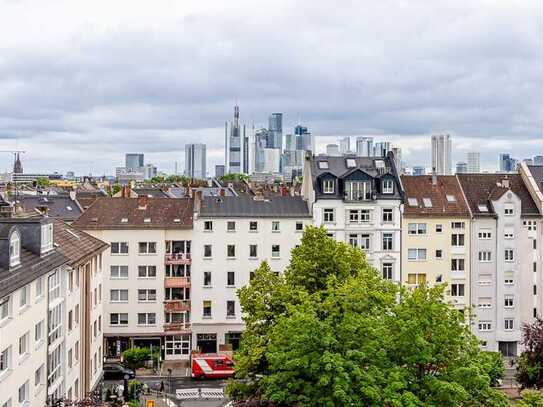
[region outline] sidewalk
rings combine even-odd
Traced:
[[[188,361],[163,361],[161,368],[158,372],[152,369],[142,368],[136,370],[136,377],[169,377],[169,369],[171,369],[171,377],[191,377],[191,371],[190,366]]]

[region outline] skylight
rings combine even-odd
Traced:
[[[479,204],[478,206],[478,210],[481,212],[488,212],[488,208],[486,204]]]
[[[144,218],[144,223],[150,223],[151,222],[151,218]]]
[[[456,202],[456,197],[453,195],[446,195],[446,198],[448,202]]]
[[[121,221],[121,223],[127,223],[128,222],[128,218],[122,218]]]
[[[66,208],[68,211],[72,211],[72,207],[70,206],[66,206]]]
[[[172,220],[174,221],[172,222],[176,223],[180,223],[181,220],[178,218],[176,218]]]
[[[418,206],[418,202],[417,198],[408,198],[408,204],[411,206]]]
[[[385,168],[385,162],[382,160],[375,160],[375,167],[379,169],[381,169]]]
[[[355,168],[356,166],[356,160],[352,158],[348,158],[347,160],[346,158],[346,164],[347,168]]]
[[[432,202],[430,198],[423,198],[423,203],[425,207],[430,208],[432,207]]]
[[[319,169],[328,169],[329,167],[328,162],[326,161],[319,161],[318,164]]]

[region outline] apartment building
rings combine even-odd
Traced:
[[[266,198],[259,196],[237,196],[205,197],[202,202],[197,195],[195,206],[193,253],[192,311],[193,348],[205,352],[216,352],[220,349],[237,349],[244,326],[242,319],[242,314],[236,291],[249,282],[252,273],[263,261],[267,261],[273,271],[281,273],[289,263],[291,250],[299,243],[305,226],[312,223],[312,218],[306,201],[300,197],[282,196]]]
[[[431,286],[437,284],[448,284],[446,292],[449,302],[460,309],[467,309],[470,305],[470,230],[471,224],[469,207],[465,199],[460,185],[455,176],[437,176],[402,176],[401,180],[405,191],[405,202],[402,225],[402,284],[413,286],[426,283]]]
[[[103,268],[103,317],[102,325],[105,345],[104,354],[110,358],[119,358],[123,351],[133,346],[143,346],[161,350],[162,358],[167,360],[188,359],[190,355],[191,333],[191,309],[190,305],[191,291],[193,200],[189,199],[153,198],[141,196],[137,198],[98,198],[73,225],[110,244],[102,256]]]
[[[396,168],[393,154],[389,153],[386,157],[358,157],[352,156],[338,157],[322,156],[307,156],[304,168],[302,195],[309,203],[315,224],[324,226],[332,237],[339,241],[344,241],[365,251],[369,262],[381,272],[383,276],[399,282],[401,262],[401,214],[400,209],[403,197],[403,187]]]
[[[483,348],[493,351],[499,351],[505,356],[517,356],[521,351],[521,323],[529,321],[541,312],[536,300],[538,287],[533,281],[540,281],[541,261],[538,246],[542,242],[538,238],[541,228],[541,215],[520,174],[458,174],[457,176],[469,206],[472,217],[471,226],[471,301],[475,309],[474,332],[481,340]]]

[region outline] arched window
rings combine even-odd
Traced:
[[[16,266],[21,263],[20,262],[20,237],[19,233],[16,231],[12,233],[10,240],[10,267],[12,267]]]

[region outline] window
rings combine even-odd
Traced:
[[[463,247],[465,243],[465,235],[463,234],[452,234],[451,237],[451,245],[454,247]]]
[[[235,272],[233,271],[228,271],[227,274],[227,285],[228,287],[232,287],[235,286]]]
[[[465,259],[458,258],[455,258],[451,259],[451,271],[465,271]]]
[[[509,318],[505,318],[507,319],[504,319],[504,329],[508,331],[513,330],[514,328],[514,319]]]
[[[227,300],[226,304],[227,312],[226,316],[229,317],[235,317],[235,301],[231,300]]]
[[[27,307],[29,299],[29,288],[28,286],[24,286],[19,292],[19,308]]]
[[[271,257],[274,258],[279,258],[280,256],[280,245],[272,245],[272,253]]]
[[[533,262],[533,272],[537,272],[537,262]]]
[[[29,334],[27,331],[25,334],[20,337],[19,338],[19,357],[26,355],[29,351]]]
[[[45,384],[44,379],[45,370],[45,366],[43,363],[35,372],[35,386],[40,386],[44,384]]]
[[[492,275],[488,274],[481,274],[478,281],[478,285],[484,286],[491,285],[492,283]]]
[[[10,240],[9,249],[9,253],[10,259],[9,263],[10,267],[14,267],[20,264],[20,240],[19,233],[15,231],[11,236]]]
[[[537,295],[537,285],[534,284],[533,287],[533,295]]]
[[[355,168],[356,166],[356,160],[352,158],[347,158],[346,160],[346,164],[347,168]]]
[[[509,216],[513,216],[514,214],[514,206],[509,204],[504,207],[504,215]]]
[[[157,298],[156,293],[156,289],[138,289],[138,301],[145,302],[155,302]]]
[[[408,260],[413,260],[411,261],[420,260],[426,260],[426,258],[427,250],[425,249],[410,248],[409,250],[408,248]]]
[[[437,259],[442,259],[443,257],[443,253],[441,249],[437,249],[435,253],[436,260]]]
[[[423,198],[423,203],[424,207],[429,208],[433,207],[432,206],[432,202],[430,198]]]
[[[382,275],[384,279],[392,280],[393,278],[393,264],[391,263],[383,263],[382,266]]]
[[[370,235],[368,234],[350,234],[349,237],[349,244],[354,247],[359,247],[364,250],[369,250],[370,248]]]
[[[505,295],[504,298],[504,307],[507,308],[513,308],[514,306],[514,297],[511,295]]]
[[[70,292],[73,291],[74,274],[73,271],[69,271],[68,274],[68,289]]]
[[[43,340],[44,336],[44,320],[42,320],[35,325],[35,342],[38,343]]]
[[[68,331],[71,331],[73,328],[73,312],[71,309],[68,313]]]
[[[18,392],[18,401],[21,405],[26,403],[29,402],[29,383],[27,380],[23,385],[19,387]]]
[[[295,226],[295,230],[298,231],[296,232],[303,231],[303,222],[296,222]]]
[[[504,274],[504,284],[509,285],[515,284],[514,283],[514,272],[512,271],[506,271]]]
[[[393,234],[391,233],[383,233],[382,236],[382,250],[384,251],[388,251],[393,250]]]
[[[492,299],[489,297],[479,297],[478,300],[478,308],[483,309],[490,309],[492,306]]]
[[[411,235],[425,235],[427,232],[427,224],[425,223],[409,223],[408,226],[408,234]]]
[[[212,256],[212,245],[207,244],[205,245],[204,246],[204,257],[211,258]]]
[[[79,341],[77,341],[74,346],[74,358],[76,362],[79,360]],[[128,314],[123,314],[126,315]]]
[[[128,250],[129,246],[128,247],[128,242],[112,242],[111,245],[111,254],[128,254]]]
[[[227,257],[232,258],[234,258],[236,254],[235,251],[235,245],[230,244],[228,245],[227,246]]]
[[[44,279],[45,278],[41,277],[37,279],[36,284],[36,297],[38,298],[42,296],[43,294],[44,283]]]
[[[111,290],[110,291],[110,302],[128,302],[128,289],[113,289]]]
[[[479,321],[478,324],[478,330],[481,331],[490,331],[492,330],[492,326],[491,321]]]
[[[510,262],[514,261],[514,250],[512,249],[505,249],[504,254],[504,260]]]
[[[408,276],[408,284],[412,285],[416,285],[425,284],[426,282],[426,274],[409,273]]]
[[[2,373],[11,368],[11,347],[6,347],[0,354],[0,373]]]
[[[532,241],[533,245],[532,243],[532,247],[535,251],[537,248],[537,241],[538,240],[534,239]]]
[[[278,221],[272,221],[272,232],[279,232],[280,230],[280,222]]]
[[[115,265],[117,266],[110,266],[110,277],[113,279],[127,279],[128,277],[128,266],[119,266]]]
[[[454,297],[461,297],[465,296],[465,285],[463,284],[451,284],[451,296]]]
[[[209,300],[204,300],[203,303],[203,317],[206,318],[211,318],[212,314],[212,302]]]
[[[156,314],[154,313],[138,313],[138,325],[155,325],[156,323]]]
[[[128,325],[128,314],[126,313],[111,313],[110,316],[110,325]]]
[[[451,229],[465,229],[465,222],[451,222]]]
[[[204,221],[204,231],[212,231],[213,229],[213,222],[211,221]]]
[[[212,283],[211,271],[204,271],[203,276],[203,285],[206,287],[210,287]]]
[[[236,222],[234,221],[227,221],[227,231],[232,232],[236,230]]]
[[[386,208],[382,210],[382,218],[383,222],[393,222],[393,209],[389,208]]]
[[[456,197],[453,195],[451,195],[447,194],[446,196],[447,202],[452,203],[456,202]]]
[[[372,191],[371,182],[367,181],[350,181],[345,183],[345,199],[351,201],[368,200],[372,200]]]
[[[333,223],[334,221],[335,216],[334,215],[335,210],[332,208],[325,208],[327,209],[323,209],[323,218],[325,223]]]
[[[257,245],[255,244],[250,244],[249,247],[249,257],[252,258],[257,258]]]
[[[328,169],[329,167],[328,162],[326,161],[319,161],[318,164],[319,169]]]
[[[479,204],[478,206],[478,210],[481,212],[488,212],[488,208],[486,204]]]
[[[72,366],[73,356],[72,358],[73,352],[71,348],[68,352],[68,357],[67,355],[68,363],[68,367],[71,368],[72,368]]]
[[[334,180],[323,180],[322,183],[323,193],[326,194],[333,194],[334,192],[334,184],[335,184]]]
[[[408,198],[408,202],[409,206],[418,206],[418,202],[417,198],[409,197]]]
[[[479,261],[482,262],[490,262],[491,260],[491,252],[489,251],[480,251],[478,255],[479,255]]]
[[[441,224],[436,224],[436,225],[435,229],[436,233],[442,233],[443,231],[443,225]]]
[[[366,209],[361,209],[363,210],[349,210],[349,223],[353,223],[368,222],[370,221],[370,210]]]
[[[0,302],[0,321],[3,321],[10,317],[11,312],[10,311],[10,303],[11,297],[7,297],[3,298]]]
[[[387,179],[383,180],[382,181],[382,193],[385,194],[393,194],[394,190],[394,184],[393,180]]]
[[[504,232],[504,239],[512,239],[514,238],[514,234],[512,230],[507,230],[505,231]]]
[[[256,221],[250,221],[249,224],[249,230],[252,231],[257,231],[258,229],[258,222]]]
[[[156,254],[156,242],[139,242],[138,246],[139,252],[139,254]]]
[[[478,235],[479,239],[486,240],[491,239],[492,235],[491,231],[486,229],[481,229],[480,231],[479,229]]]
[[[156,278],[157,273],[156,268],[156,266],[152,265],[147,265],[149,266],[144,265],[140,265],[139,267],[138,265],[138,278]]]

